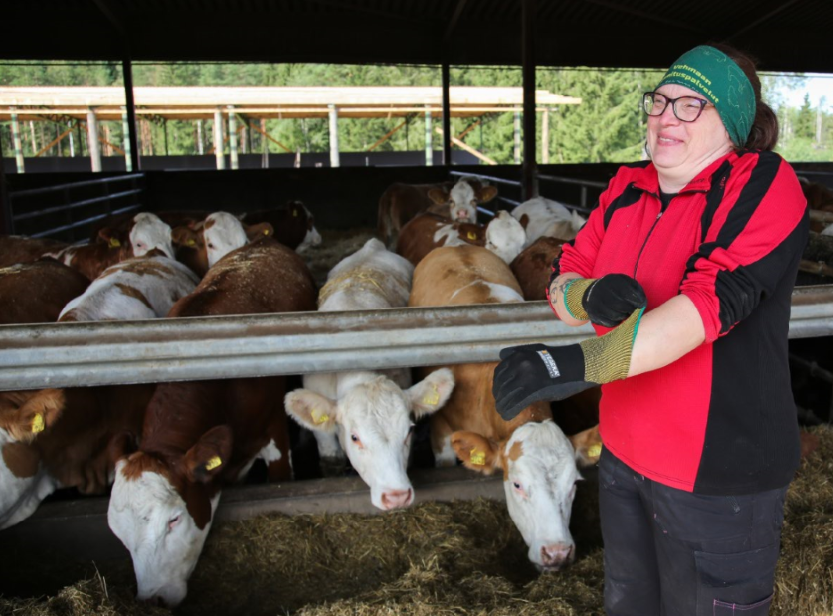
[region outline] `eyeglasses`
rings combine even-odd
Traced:
[[[711,104],[706,100],[701,98],[690,96],[684,96],[672,99],[658,92],[648,92],[643,94],[642,105],[643,111],[650,116],[659,116],[663,114],[668,104],[672,104],[672,110],[674,114],[680,121],[687,122],[693,122],[697,120],[707,105]]]

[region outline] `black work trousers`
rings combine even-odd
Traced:
[[[775,567],[779,555],[784,500],[787,488],[740,496],[703,496],[664,486],[637,473],[604,448],[599,465],[600,512],[604,543],[605,579],[605,607],[607,616],[766,616],[772,600]]]

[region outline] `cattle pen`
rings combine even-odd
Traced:
[[[585,100],[538,87],[535,68],[664,69],[679,52],[708,40],[723,40],[753,53],[766,71],[833,72],[826,36],[833,19],[830,0],[680,4],[647,0],[573,3],[550,0],[424,2],[415,0],[244,0],[229,3],[201,0],[11,0],[5,7],[0,59],[10,65],[58,61],[68,75],[81,63],[103,63],[122,87],[64,86],[50,92],[33,84],[0,83],[0,119],[9,136],[0,165],[0,235],[21,234],[83,244],[116,216],[209,208],[241,215],[298,199],[312,213],[325,241],[304,257],[319,288],[334,265],[374,236],[379,196],[391,184],[433,185],[477,176],[500,190],[494,203],[476,208],[485,219],[539,195],[566,203],[574,213],[587,215],[620,163],[559,163],[547,145],[564,109],[584,109]],[[266,466],[256,464],[243,482],[224,490],[212,521],[216,521],[176,614],[339,616],[436,615],[602,615],[604,552],[598,514],[598,470],[583,468],[569,527],[577,545],[575,565],[542,573],[529,559],[524,538],[507,511],[504,478],[458,467],[434,468],[426,424],[416,423],[411,471],[415,500],[409,508],[383,512],[372,505],[367,484],[350,469],[324,477],[311,434],[291,422],[296,481],[265,482]],[[289,390],[301,386],[301,375],[494,361],[505,346],[534,342],[565,346],[594,335],[591,327],[569,328],[554,318],[546,301],[516,304],[198,317],[137,321],[0,325],[0,391],[286,376]],[[807,253],[793,296],[789,333],[793,386],[806,454],[788,496],[772,616],[833,614],[833,429],[833,283],[833,255]],[[0,613],[30,616],[171,614],[162,606],[136,601],[137,583],[130,553],[108,526],[109,496],[84,496],[64,489],[46,500],[29,518],[0,532]],[[308,88],[236,87],[157,88],[133,85],[138,64],[177,63],[175,70],[232,63],[243,73],[247,63],[432,66],[438,75],[435,87],[342,88],[330,83]],[[465,141],[489,114],[511,114],[509,164],[500,164]],[[265,127],[274,118],[328,123],[315,152],[289,147]],[[517,69],[519,87],[476,88],[454,82],[455,69],[468,65]],[[370,135],[364,152],[339,149],[353,117],[391,118],[390,132]],[[168,156],[168,123],[187,120],[200,146],[195,155]],[[795,162],[797,174],[833,189],[833,162]],[[400,152],[379,152],[410,128],[427,147]],[[463,132],[452,130],[452,118],[472,118]],[[810,213],[815,224],[830,223],[830,212]],[[73,157],[48,155],[71,142]]]

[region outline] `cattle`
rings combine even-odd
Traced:
[[[438,465],[450,465],[458,458],[469,468],[489,475],[500,468],[504,476],[504,487],[509,514],[529,547],[528,558],[541,570],[558,570],[575,559],[575,545],[569,530],[569,521],[576,483],[581,479],[577,463],[592,464],[598,459],[598,433],[593,430],[569,439],[553,421],[549,403],[541,401],[529,406],[510,422],[504,422],[497,412],[491,391],[495,362],[476,364],[460,364],[452,366],[455,382],[453,394],[445,406],[431,417],[432,448]],[[415,307],[523,302],[520,288],[505,263],[487,250],[470,245],[433,250],[416,268],[409,305]]]
[[[417,265],[431,250],[443,246],[456,246],[466,244],[485,247],[507,262],[511,261],[520,251],[525,241],[525,233],[519,223],[507,212],[502,210],[485,226],[474,223],[455,222],[445,217],[429,212],[421,214],[407,223],[401,231],[396,252],[410,261],[413,265]]]
[[[402,255],[415,267],[432,249],[442,246],[454,246],[464,244],[469,244],[479,246],[485,246],[486,238],[486,228],[475,223],[455,222],[441,215],[428,212],[424,212],[409,221],[402,227],[396,249],[397,254]]]
[[[90,236],[90,242],[101,241],[107,241],[101,236],[116,233],[126,236],[133,224],[135,214],[129,213],[120,215],[107,217],[101,224],[92,227],[92,232]],[[202,221],[209,215],[211,211],[197,210],[168,210],[153,213],[157,217],[173,229],[178,226],[191,226]],[[103,235],[101,232],[103,228],[107,230]]]
[[[51,258],[46,258],[32,263],[20,264],[0,269],[0,324],[48,323],[55,322],[68,302],[83,294],[89,284],[89,280],[81,273]]]
[[[112,480],[114,466],[108,452],[108,443],[112,438],[133,439],[138,437],[145,409],[155,385],[134,385],[0,392],[0,518],[0,528],[8,527],[29,517],[44,498],[59,488],[75,488],[83,494],[103,494]]]
[[[154,250],[146,256],[123,261],[105,270],[100,277],[93,281],[83,294],[69,302],[60,313],[59,320],[63,322],[75,321],[131,320],[165,317],[175,302],[192,292],[199,282],[197,276],[186,266]]]
[[[186,225],[175,228],[172,233],[173,242],[176,246],[176,259],[186,265],[200,277],[204,276],[208,269],[229,253],[256,238],[273,235],[273,228],[268,222],[249,225],[243,223],[235,216],[226,212],[216,212],[211,214],[203,221],[190,226]]]
[[[494,198],[497,194],[497,189],[473,178],[462,178],[455,183],[447,182],[439,184],[413,185],[398,183],[391,185],[380,198],[377,220],[379,235],[389,248],[395,248],[402,228],[408,221],[424,211],[440,214],[457,222],[476,222],[477,206]]]
[[[576,212],[571,212],[561,203],[538,196],[524,202],[512,210],[512,215],[519,221],[526,232],[527,236],[524,248],[529,246],[542,236],[558,238],[567,241],[573,239],[586,221]]]
[[[303,388],[286,395],[286,409],[294,419],[317,435],[321,457],[336,459],[345,452],[354,468],[371,489],[371,502],[379,509],[388,510],[409,506],[414,500],[414,491],[407,476],[407,465],[415,419],[434,413],[446,402],[454,386],[450,371],[439,371],[411,387],[410,371],[399,369],[379,371],[351,371],[305,375]],[[328,281],[319,294],[319,311],[366,310],[407,306],[413,268],[407,260],[387,250],[380,240],[372,238],[358,251],[339,262],[328,275]]]
[[[46,254],[79,271],[92,281],[111,265],[130,258],[142,256],[154,249],[162,251],[166,256],[173,258],[174,254],[171,242],[171,228],[154,214],[144,212],[134,216],[132,225],[126,235],[107,228],[100,230],[99,235],[101,241],[79,246],[72,246],[56,252]]]
[[[519,254],[509,265],[521,288],[524,299],[528,301],[547,300],[546,293],[554,259],[560,256],[563,240],[545,236],[539,238]]]
[[[46,254],[59,251],[69,246],[66,242],[45,238],[33,238],[22,236],[1,236],[0,241],[0,268],[6,267],[17,264],[34,262]]]
[[[300,253],[311,247],[320,245],[322,239],[314,224],[314,215],[299,201],[290,201],[285,207],[269,210],[264,210],[247,213],[241,216],[241,220],[250,225],[262,223],[269,223],[273,228],[276,240]]]
[[[258,456],[266,461],[270,479],[290,479],[291,471],[284,399],[285,377],[266,377],[159,384],[149,404],[138,449],[133,451],[128,440],[113,439],[110,450],[117,467],[108,510],[108,525],[131,553],[138,586],[138,599],[177,606],[187,594],[187,580],[197,563],[223,488],[242,477]],[[168,316],[183,317],[304,311],[315,308],[315,289],[312,277],[298,254],[266,236],[226,255],[212,267],[193,293],[176,302]]]

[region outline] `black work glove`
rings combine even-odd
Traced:
[[[592,323],[606,327],[616,327],[636,310],[646,307],[647,301],[644,291],[639,283],[633,278],[624,274],[609,274],[597,279],[573,279],[568,282],[565,291],[565,304],[571,315],[580,320],[589,319]]]
[[[579,344],[556,347],[552,347],[541,344],[530,344],[501,349],[500,354],[501,361],[495,369],[492,389],[498,412],[505,421],[511,420],[525,408],[535,402],[542,400],[560,400],[599,384],[585,380],[585,359],[583,350]]]
[[[493,390],[497,411],[505,421],[509,421],[532,403],[542,400],[561,400],[591,387],[621,379],[627,378],[639,324],[644,308],[640,308],[633,311],[621,324],[602,336],[587,339],[577,344],[557,347],[552,347],[541,344],[532,344],[505,348],[500,351],[501,361],[494,370]]]

